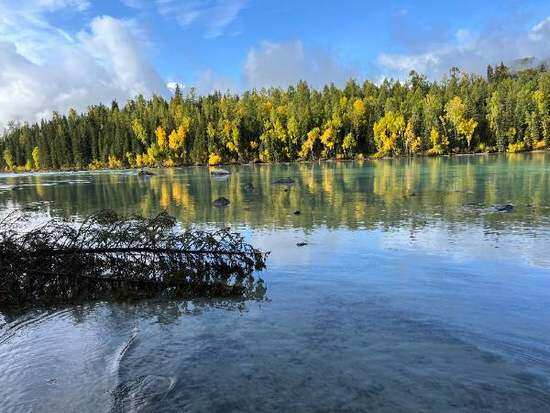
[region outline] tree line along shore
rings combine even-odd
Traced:
[[[379,84],[349,80],[342,89],[330,84],[319,90],[312,88],[303,80],[290,87],[246,91],[241,94],[215,92],[209,95],[198,95],[192,90],[184,94],[178,87],[169,99],[154,95],[150,100],[139,95],[122,106],[116,102],[91,106],[82,114],[72,109],[66,114],[53,113],[52,118],[35,123],[10,123],[0,137],[0,170],[15,171],[117,168],[168,167],[201,164],[264,162],[280,162],[300,160],[338,159],[489,152],[518,152],[550,148],[550,71],[545,67],[515,71],[502,64],[488,67],[485,76],[465,73],[454,67],[443,80],[432,81],[413,71],[406,81],[386,80]]]

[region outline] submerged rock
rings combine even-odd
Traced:
[[[290,185],[295,183],[295,180],[289,177],[285,177],[287,178],[281,178],[277,179],[272,183],[277,184]]]
[[[219,199],[214,200],[213,205],[216,207],[225,207],[229,205],[230,203],[230,202],[227,198],[223,197],[217,198]]]
[[[495,212],[512,212],[514,209],[514,205],[510,204],[501,204],[499,205],[494,205],[492,206],[492,210]]]
[[[222,168],[213,168],[215,169],[210,169],[210,174],[216,176],[224,176],[229,175],[232,173]]]

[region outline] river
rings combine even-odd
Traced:
[[[519,412],[550,412],[550,153],[528,154],[429,158],[351,162],[233,166],[228,178],[213,177],[202,167],[154,171],[154,177],[139,177],[135,171],[107,171],[72,173],[0,174],[0,216],[17,210],[39,221],[56,216],[78,220],[99,209],[108,208],[124,214],[137,213],[148,216],[167,209],[184,226],[207,228],[230,226],[258,248],[271,251],[263,277],[267,288],[266,298],[258,301],[196,300],[179,302],[151,300],[134,303],[94,303],[0,315],[0,412],[90,412],[155,411],[240,412],[244,411]],[[232,202],[227,208],[214,208],[212,201],[222,195]],[[497,212],[492,205],[513,204],[512,212]],[[297,181],[292,185],[276,185],[274,180],[289,177]]]

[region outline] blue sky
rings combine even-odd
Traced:
[[[343,83],[350,77],[379,81],[385,77],[405,78],[412,68],[435,80],[446,74],[451,65],[482,74],[487,64],[532,56],[542,59],[550,57],[550,2],[537,0],[523,1],[380,1],[243,0],[0,0],[0,126],[11,119],[34,120],[49,116],[52,110],[66,111],[70,106],[82,110],[89,104],[115,99],[123,101],[136,94],[169,94],[169,87],[176,82],[204,93],[217,89],[237,91],[253,87],[284,86],[303,78],[318,87],[328,82]]]

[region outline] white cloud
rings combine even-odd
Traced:
[[[20,0],[16,1],[12,0],[6,0],[8,6],[21,8],[25,9],[29,11],[54,11],[65,8],[73,8],[78,11],[82,11],[87,10],[90,6],[90,0]]]
[[[139,9],[144,8],[146,4],[146,0],[121,0],[122,3],[126,6],[130,8]]]
[[[294,42],[282,43],[263,42],[259,47],[252,48],[247,55],[244,71],[246,86],[256,88],[275,86],[285,87],[296,83],[300,80],[306,80],[315,87],[321,87],[329,83],[342,84],[354,75],[354,71],[338,62],[336,58],[325,50],[305,47],[299,40]]]
[[[83,47],[112,77],[112,86],[127,92],[131,96],[138,94],[151,95],[164,89],[164,82],[142,53],[141,46],[136,40],[126,22],[107,16],[95,18],[90,25],[90,32],[81,32],[78,37]]]
[[[90,2],[87,0],[39,0],[39,2],[47,6],[51,9],[57,9],[67,7],[73,7],[80,11],[84,11],[90,8]]]
[[[130,22],[104,16],[93,19],[90,24],[76,35],[66,33],[48,22],[46,13],[68,5],[84,7],[87,2],[78,0],[37,0],[23,2],[21,7],[0,5],[0,129],[12,120],[34,122],[51,115],[52,111],[66,112],[71,107],[81,111],[91,104],[109,103],[114,99],[122,101],[139,93],[150,95],[154,93],[168,93],[165,84],[142,52],[146,47],[137,35]]]
[[[203,25],[206,29],[205,37],[209,38],[215,38],[223,34],[231,23],[236,19],[241,11],[245,8],[247,0],[189,0],[185,1],[175,0],[156,0],[157,7],[160,14],[168,18],[174,18],[182,27],[187,27],[193,24]]]
[[[408,55],[382,54],[378,57],[378,62],[385,67],[401,73],[407,74],[413,69],[421,73],[426,73],[433,67],[438,67],[440,64],[440,58],[437,53],[429,52],[424,54]]]
[[[533,27],[529,34],[530,39],[531,39],[535,42],[550,41],[550,16],[545,19],[537,24]]]
[[[194,86],[196,90],[199,94],[208,94],[217,91],[225,92],[228,91],[232,92],[236,92],[238,88],[235,82],[231,79],[227,77],[219,75],[212,70],[210,68],[199,73]]]
[[[183,83],[174,81],[170,81],[166,83],[166,85],[167,89],[171,91],[169,92],[175,93],[176,90],[179,85],[180,91],[182,91],[184,90],[186,86]]]
[[[524,32],[511,31],[483,32],[477,36],[466,30],[458,30],[451,41],[433,45],[422,51],[415,53],[387,54],[383,53],[379,55],[377,61],[383,74],[389,77],[405,78],[412,69],[422,73],[433,79],[437,79],[447,73],[451,67],[455,66],[470,72],[484,73],[487,65],[502,62],[511,63],[516,60],[528,57],[543,59],[550,57],[550,16]]]

